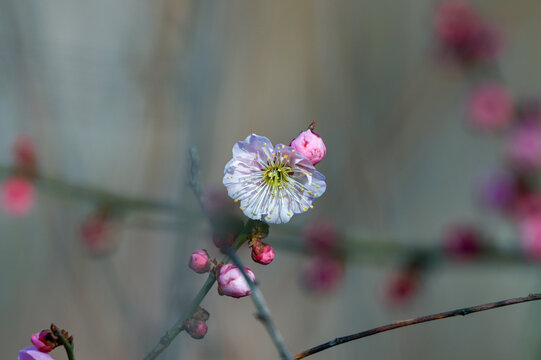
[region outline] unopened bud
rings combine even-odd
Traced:
[[[206,334],[208,330],[208,328],[205,321],[199,320],[197,320],[192,318],[185,321],[184,324],[185,331],[194,339],[202,339]]]
[[[237,266],[230,264],[221,265],[218,275],[218,291],[221,295],[225,295],[237,298],[247,296],[251,294],[251,289],[248,283],[244,277],[241,271]],[[255,282],[255,274],[247,267],[244,268],[250,278]]]
[[[302,132],[292,141],[290,145],[297,151],[301,153],[314,165],[318,163],[325,157],[326,153],[326,147],[321,137],[316,133],[310,129]]]
[[[31,341],[38,351],[42,352],[47,353],[53,350],[57,345],[54,341],[49,330],[44,330],[31,336]]]
[[[252,247],[251,256],[254,261],[260,264],[264,265],[268,265],[273,261],[274,257],[274,252],[273,248],[269,245],[258,240],[259,241],[255,241]]]
[[[189,263],[189,267],[194,271],[201,274],[209,271],[211,267],[211,262],[208,254],[206,250],[202,249],[203,250],[195,250],[191,255]]]

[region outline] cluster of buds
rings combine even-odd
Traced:
[[[216,274],[218,285],[218,291],[220,295],[224,295],[236,298],[247,296],[251,294],[251,289],[248,283],[244,277],[241,270],[235,265],[222,263],[218,265],[216,259],[211,260],[207,251],[203,249],[199,250],[196,250],[190,255],[189,266],[194,272],[202,274],[212,271],[216,272]],[[255,283],[255,276],[251,269],[245,267],[246,272]],[[204,326],[200,324],[197,326]]]
[[[35,201],[35,192],[34,185],[32,181],[37,174],[37,157],[33,141],[26,135],[19,135],[15,141],[12,150],[14,169],[13,175],[4,181],[0,186],[0,206],[5,213],[12,216],[22,216],[27,214],[33,208]]]
[[[194,339],[201,339],[207,334],[208,328],[206,322],[209,318],[209,314],[206,310],[199,306],[192,316],[188,319],[184,321],[183,326],[184,330]]]
[[[50,329],[43,330],[31,336],[31,340],[32,346],[19,351],[18,360],[54,360],[48,353],[59,346],[63,346],[65,344],[61,338],[61,335],[67,343],[67,346],[73,346],[73,337],[69,336],[68,332],[63,329],[59,329],[52,323]]]
[[[526,257],[532,260],[541,260],[541,190],[537,184],[536,177],[541,168],[541,108],[538,101],[526,101],[516,104],[501,90],[487,88],[482,86],[480,91],[493,92],[491,100],[486,100],[484,115],[486,124],[492,122],[495,127],[507,130],[505,141],[506,148],[505,152],[506,158],[502,167],[483,179],[478,188],[479,199],[486,209],[491,210],[515,223],[518,230],[521,246]],[[483,101],[473,97],[472,102]],[[480,122],[482,113],[478,115]],[[489,96],[482,94],[478,97]]]

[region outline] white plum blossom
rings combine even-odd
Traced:
[[[240,203],[240,208],[248,218],[279,224],[287,223],[294,214],[302,213],[313,207],[312,202],[324,193],[326,188],[325,176],[318,172],[307,158],[293,147],[279,144],[274,147],[268,138],[252,134],[243,141],[237,142],[233,148],[233,157],[225,166],[223,182],[231,198]]]

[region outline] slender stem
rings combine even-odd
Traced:
[[[143,360],[150,360],[154,359],[169,346],[173,339],[184,330],[184,321],[191,317],[208,293],[212,287],[216,280],[216,275],[214,271],[211,271],[206,281],[196,296],[192,301],[187,309],[171,328],[161,337],[159,342],[155,346],[152,351],[145,356]],[[239,249],[242,244],[249,238],[244,230],[238,237],[233,247],[235,251]],[[227,256],[221,261],[225,263],[229,262],[230,256]]]
[[[357,333],[337,338],[325,343],[314,347],[300,353],[295,356],[295,360],[301,359],[338,345],[351,341],[399,328],[426,322],[458,316],[464,316],[473,313],[531,301],[541,300],[541,293],[531,294],[525,297],[514,298],[485,304],[453,310],[436,314],[423,316],[407,320],[399,321]]]
[[[66,339],[59,330],[56,334],[60,339],[65,349],[69,360],[75,360],[73,345],[69,343]]]
[[[172,327],[161,337],[159,341],[150,353],[145,356],[144,360],[148,360],[155,359],[162,351],[166,349],[177,335],[184,330],[184,321],[191,317],[199,305],[208,293],[216,280],[216,276],[214,272],[211,272],[206,281],[200,290],[187,309]]]
[[[270,312],[267,306],[264,298],[259,288],[250,277],[246,271],[244,266],[240,259],[232,249],[228,249],[228,254],[232,261],[241,271],[244,277],[248,283],[252,291],[251,297],[258,311],[257,315],[258,319],[262,322],[279,352],[281,358],[285,360],[293,360],[293,358],[285,343],[270,314]]]

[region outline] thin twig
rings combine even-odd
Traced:
[[[169,346],[172,341],[178,334],[184,330],[184,321],[190,318],[212,287],[216,280],[215,272],[211,272],[206,281],[188,308],[171,328],[161,337],[159,341],[150,353],[145,356],[144,360],[149,360],[154,359]]]
[[[248,283],[252,291],[251,297],[258,312],[256,316],[262,322],[279,352],[282,359],[287,360],[294,360],[273,320],[264,298],[259,288],[250,277],[246,271],[242,262],[233,249],[230,248],[226,250],[231,260],[241,271],[244,277]]]
[[[200,161],[198,153],[196,148],[197,147],[193,146],[189,148],[190,164],[190,176],[189,183],[197,199],[200,204],[203,211],[204,211],[203,197],[203,193],[202,188],[200,181]]]
[[[192,316],[212,287],[216,280],[216,276],[214,271],[211,271],[206,281],[200,290],[187,309],[170,329],[161,337],[159,342],[155,346],[152,351],[145,356],[143,360],[150,360],[154,359],[169,346],[173,339],[184,330],[184,322]],[[241,245],[247,241],[248,237],[246,233],[246,229],[241,233],[237,238],[233,248],[235,251],[239,249]],[[231,257],[227,256],[222,259],[222,263],[228,263]]]
[[[541,300],[541,293],[531,294],[525,297],[514,298],[485,304],[453,310],[436,314],[423,316],[412,319],[399,321],[357,333],[335,339],[307,350],[296,355],[295,360],[301,359],[338,345],[351,341],[388,331],[399,328],[426,322],[458,316],[464,316],[473,313],[531,301]]]
[[[38,174],[33,178],[39,187],[46,191],[71,198],[76,198],[84,200],[96,201],[113,205],[117,208],[126,208],[142,210],[150,210],[168,212],[175,212],[179,211],[179,207],[175,204],[145,199],[134,198],[113,193],[104,189],[75,183],[63,179],[46,176],[42,174]],[[15,173],[15,168],[0,165],[0,177],[9,176]]]

